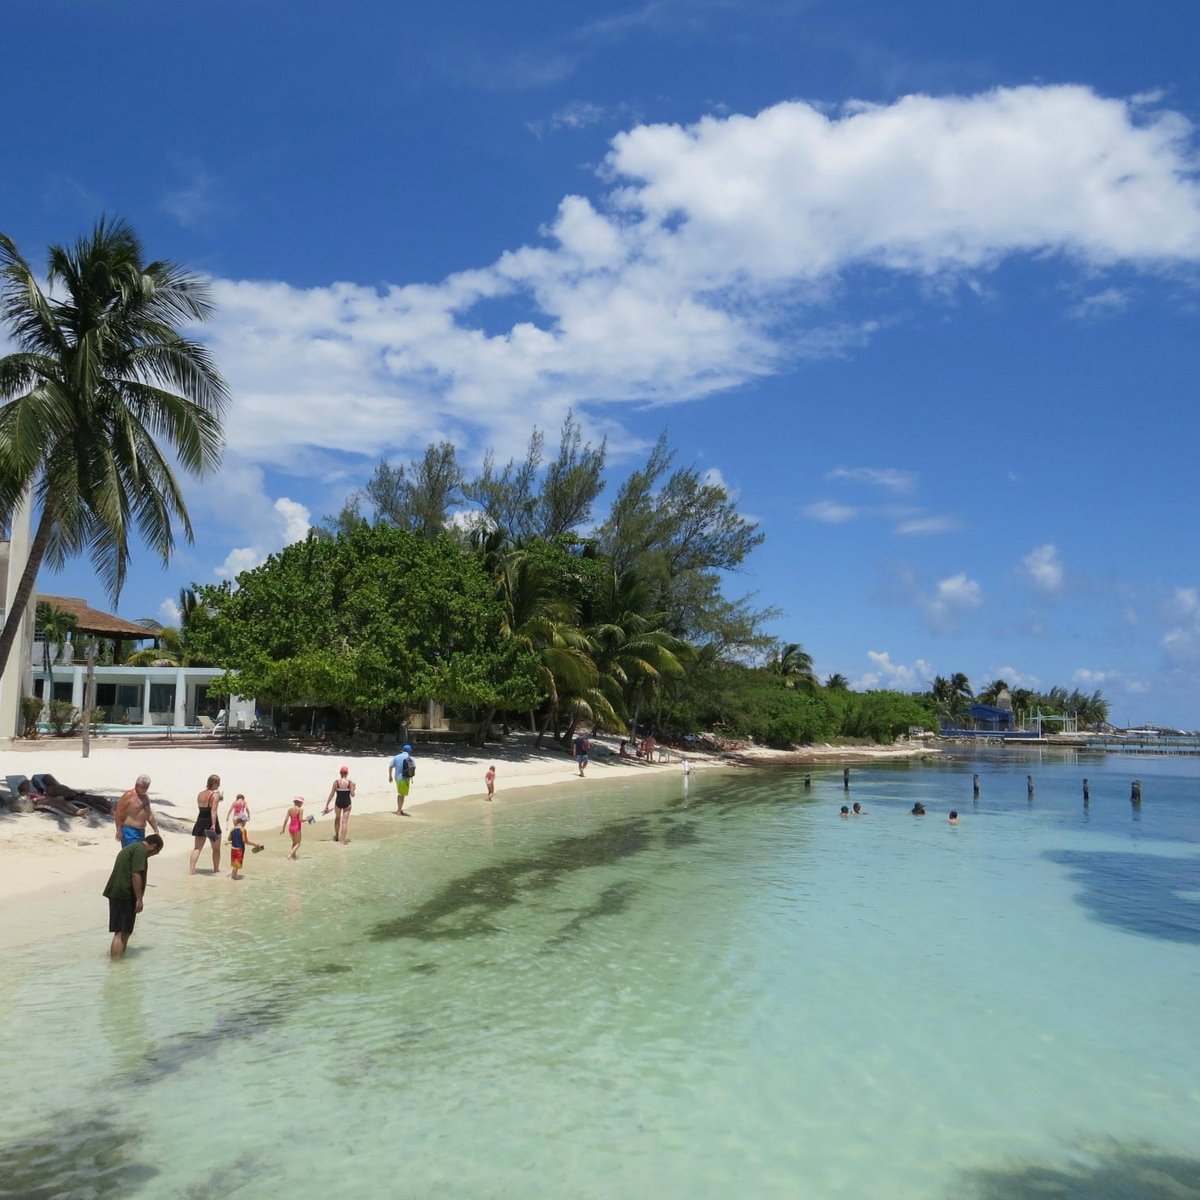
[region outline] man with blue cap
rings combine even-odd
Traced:
[[[415,761],[412,756],[412,746],[406,744],[401,752],[391,760],[388,770],[389,784],[394,778],[397,794],[397,815],[404,816],[412,815],[404,811],[404,804],[409,794],[412,779],[415,774]]]

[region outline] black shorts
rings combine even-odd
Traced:
[[[350,793],[339,794],[335,797],[335,806],[339,809],[350,809],[352,801]]]
[[[109,898],[110,916],[109,933],[132,933],[136,920],[136,901],[131,898],[125,899]]]

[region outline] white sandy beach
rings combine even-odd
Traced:
[[[305,796],[305,812],[318,820],[306,826],[302,857],[344,852],[331,841],[333,815],[321,816],[339,766],[346,764],[357,786],[350,832],[353,843],[355,817],[395,812],[395,789],[388,781],[389,754],[245,748],[217,743],[211,747],[117,748],[99,743],[86,760],[71,752],[26,750],[0,751],[0,774],[50,772],[71,787],[116,797],[145,772],[152,778],[150,794],[166,844],[151,869],[152,892],[146,908],[165,900],[186,899],[196,884],[211,879],[211,853],[202,850],[196,879],[186,875],[197,797],[211,772],[220,775],[225,798],[222,816],[237,792],[245,793],[252,812],[250,836],[267,844],[266,853],[248,858],[249,875],[264,879],[283,859],[289,842],[278,834],[293,795]],[[0,810],[0,899],[22,916],[0,929],[0,949],[94,926],[102,943],[106,920],[100,894],[118,848],[112,823],[97,815],[69,819],[42,812],[24,814]],[[421,819],[420,809],[430,803],[476,796],[485,805],[483,777],[489,763],[497,767],[496,803],[502,803],[506,792],[540,786],[550,800],[594,781],[679,773],[679,761],[651,765],[618,757],[615,742],[596,738],[586,778],[580,780],[573,758],[556,747],[535,748],[532,737],[517,737],[486,751],[464,745],[417,750],[418,771],[406,807],[416,812],[411,821],[396,818],[396,837]],[[849,763],[926,753],[923,747],[815,747],[800,755],[760,750],[738,755],[744,764]],[[697,770],[739,765],[725,756],[688,755]],[[228,846],[222,850],[222,873],[228,875]]]

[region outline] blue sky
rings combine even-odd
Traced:
[[[255,562],[337,507],[380,457],[409,458],[433,438],[451,437],[472,465],[488,445],[517,452],[534,422],[553,432],[573,405],[593,437],[608,436],[615,482],[665,426],[682,460],[719,473],[768,537],[730,587],[783,610],[774,630],[861,686],[923,687],[935,673],[1103,689],[1119,722],[1200,726],[1200,561],[1194,524],[1200,237],[1198,35],[1191,4],[1057,3],[653,2],[642,5],[312,3],[19,0],[5,7],[10,54],[0,84],[6,118],[0,225],[37,264],[48,242],[73,239],[104,210],[130,219],[153,255],[182,260],[212,275],[221,313],[206,334],[234,391],[225,471],[188,491],[198,537],[165,571],[139,553],[118,611],[155,617],[180,587]],[[82,562],[40,586],[105,602]]]

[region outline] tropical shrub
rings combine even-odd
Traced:
[[[22,696],[21,701],[21,712],[23,723],[24,737],[35,740],[39,735],[39,724],[43,703],[39,697],[33,696]]]
[[[51,700],[48,709],[48,719],[55,736],[62,737],[70,736],[78,730],[81,719],[81,715],[71,702],[66,700]]]

